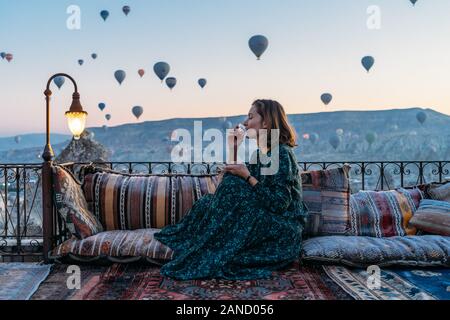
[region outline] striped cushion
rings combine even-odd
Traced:
[[[309,214],[307,220],[305,232],[305,237],[332,235],[348,235],[350,232],[349,205],[350,192],[349,175],[350,166],[346,165],[340,168],[326,170],[308,171],[301,173],[303,193],[303,199],[308,209]]]
[[[434,200],[450,202],[450,181],[449,183],[441,184],[430,184],[429,188],[427,190],[429,197]]]
[[[410,224],[418,229],[429,233],[447,236],[450,236],[450,202],[431,200],[423,200],[420,202],[420,206],[410,221]]]
[[[133,175],[103,171],[93,173],[89,173],[84,176],[83,189],[89,208],[102,223],[106,230],[130,230],[150,228],[162,228],[167,225],[179,222],[197,200],[205,194],[214,193],[218,182],[218,177],[209,175],[202,176],[184,175]]]
[[[399,189],[386,191],[361,191],[350,196],[351,234],[357,236],[384,237],[415,235],[417,231],[415,227],[409,225],[409,222],[419,206],[420,201],[423,197],[423,192],[416,188],[408,190],[400,188]]]
[[[127,231],[119,230],[102,232],[82,240],[79,240],[74,237],[62,243],[52,251],[51,258],[55,259],[67,257],[83,259],[90,258],[127,258],[132,257],[145,258],[150,261],[168,260],[172,259],[173,251],[169,248],[154,238],[154,233],[159,232],[159,229],[137,229],[139,230]]]

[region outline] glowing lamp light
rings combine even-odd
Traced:
[[[75,140],[79,140],[81,135],[85,128],[86,120],[87,116],[87,112],[76,112],[66,111],[65,115],[67,119],[69,128],[74,137]]]

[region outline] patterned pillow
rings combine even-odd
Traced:
[[[90,209],[103,224],[106,230],[130,230],[150,228],[162,228],[167,225],[177,223],[190,209],[195,201],[209,193],[214,193],[218,182],[218,177],[214,175],[197,176],[191,175],[134,175],[105,171],[99,171],[94,173],[87,173],[84,178],[82,187]]]
[[[66,257],[76,260],[87,261],[100,260],[106,258],[111,261],[118,262],[128,262],[143,259],[156,264],[163,264],[163,261],[172,259],[173,251],[169,248],[154,238],[154,233],[159,232],[159,229],[141,229],[137,230],[124,230],[106,231],[87,238],[83,240],[79,240],[75,238],[69,239],[61,244],[52,251],[51,259],[60,259]]]
[[[450,202],[431,200],[423,200],[420,202],[420,206],[410,221],[410,225],[415,227],[428,233],[437,234],[439,235],[450,236]]]
[[[354,267],[366,267],[372,265],[377,265],[381,267],[394,265],[409,266],[421,266],[425,267],[432,266],[443,266],[450,267],[450,237],[446,237],[433,235],[427,235],[423,236],[412,236],[383,238],[350,236],[337,236],[317,237],[306,240],[302,245],[301,260],[319,263],[323,263],[342,264]]]
[[[427,192],[430,198],[434,200],[450,202],[450,181],[449,183],[443,184],[430,184],[427,190]]]
[[[308,171],[301,173],[303,193],[303,200],[308,209],[308,213],[307,222],[305,230],[305,237],[332,235],[349,235],[351,230],[350,226],[349,211],[349,200],[351,191],[349,181],[349,174],[350,166],[345,165],[340,168],[326,170]]]
[[[91,236],[103,231],[102,225],[94,215],[89,211],[88,206],[79,182],[75,178],[72,174],[60,166],[54,165],[52,167],[53,185],[55,201],[58,212],[62,219],[65,223],[70,233],[80,239],[83,239]]]
[[[356,236],[385,237],[415,235],[417,231],[415,227],[409,225],[409,222],[419,206],[420,201],[423,197],[423,193],[418,188],[408,190],[401,188],[396,190],[382,191],[361,191],[352,195],[350,199],[351,233]]]

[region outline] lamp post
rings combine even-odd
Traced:
[[[52,166],[54,155],[50,142],[50,100],[52,93],[50,87],[52,80],[58,77],[66,77],[74,84],[74,92],[72,96],[72,103],[69,109],[65,114],[67,119],[69,128],[77,141],[84,130],[87,116],[87,112],[84,111],[80,103],[80,96],[76,82],[72,77],[64,73],[59,73],[50,77],[47,83],[46,89],[44,93],[46,101],[46,145],[42,157],[44,161],[42,169],[42,190],[43,220],[43,239],[44,261],[48,263],[48,254],[53,244],[56,239],[53,237],[56,233],[54,221],[55,217],[53,202],[52,179]]]

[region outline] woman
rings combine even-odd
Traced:
[[[161,269],[161,274],[180,280],[220,278],[231,280],[245,280],[267,278],[271,276],[273,271],[287,266],[299,257],[304,219],[307,212],[302,200],[302,190],[297,161],[292,149],[295,145],[295,132],[289,124],[283,108],[278,102],[269,100],[257,100],[252,105],[244,125],[248,131],[248,139],[257,139],[258,149],[254,155],[258,160],[247,165],[241,164],[232,164],[225,166],[223,178],[214,194],[209,194],[196,201],[190,211],[178,224],[165,227],[154,237],[174,250],[173,260],[165,264]],[[263,156],[271,157],[278,156],[279,161],[278,170],[273,174],[263,174],[261,169],[269,167],[270,163],[258,161]],[[271,129],[279,129],[279,143],[273,151],[270,147]],[[268,139],[261,139],[261,129],[266,129]],[[237,142],[242,142],[242,136]]]

